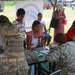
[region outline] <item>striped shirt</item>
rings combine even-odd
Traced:
[[[11,23],[15,25],[16,25],[17,29],[19,29],[21,37],[24,39],[25,39],[25,22],[22,22],[22,24],[20,23],[16,20],[15,20]]]

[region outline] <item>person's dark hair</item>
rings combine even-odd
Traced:
[[[17,11],[16,15],[18,16],[23,15],[25,15],[25,10],[23,8],[19,8]]]
[[[32,25],[32,30],[33,28],[34,27],[38,25],[38,24],[42,24],[37,20],[35,20]]]
[[[40,15],[42,15],[42,13],[38,13],[38,17]]]
[[[75,27],[75,21],[73,21],[71,28],[72,26],[72,28]]]
[[[59,33],[55,35],[54,40],[54,41],[59,43],[60,45],[64,43],[66,43],[66,38],[64,33]]]

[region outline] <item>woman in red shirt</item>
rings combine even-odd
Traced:
[[[75,22],[74,20],[71,27],[66,34],[66,40],[68,41],[72,41],[72,38],[75,34]]]

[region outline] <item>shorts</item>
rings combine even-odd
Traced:
[[[44,31],[45,37],[44,35],[44,39],[47,39],[52,38],[50,35],[45,32]]]

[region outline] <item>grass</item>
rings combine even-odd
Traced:
[[[0,12],[0,15],[5,15],[9,18],[11,22],[15,19],[15,15],[16,11],[15,5],[9,5],[5,4],[5,7],[3,12]],[[68,21],[66,26],[65,27],[65,34],[67,31],[70,27],[72,23],[75,19],[75,10],[71,10],[73,9],[69,7],[65,7],[64,6],[65,10],[66,17]],[[46,23],[47,30],[49,27],[52,15],[53,9],[48,9],[46,10],[47,9],[43,10],[43,17]],[[50,33],[50,34],[53,38],[53,35],[54,31],[53,30],[55,29],[51,28]]]
[[[70,7],[63,7],[65,8],[65,12],[67,20],[67,25],[65,25],[65,34],[71,26],[73,21],[75,20],[75,16],[74,13],[75,15],[75,10],[71,10],[73,9]],[[43,10],[43,18],[45,18],[50,19],[49,21],[45,20],[47,29],[49,28],[49,27],[52,15],[53,9],[49,10]],[[53,27],[52,29],[51,27],[50,34],[53,38],[54,31]]]
[[[43,10],[43,16],[46,18],[51,18],[52,16],[53,9],[52,11],[52,9],[50,10],[48,9],[46,10],[47,9]]]

